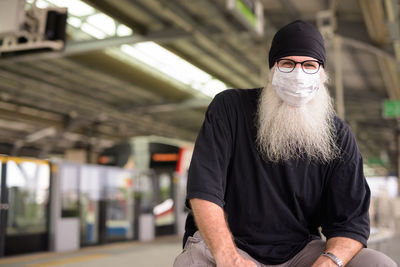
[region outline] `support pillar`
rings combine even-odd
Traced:
[[[398,197],[400,197],[400,130],[397,130],[397,161],[397,174],[398,190]]]
[[[340,36],[336,35],[333,38],[334,47],[335,67],[334,66],[335,72],[335,90],[336,110],[338,115],[343,121],[345,118],[344,95],[343,83],[342,68],[342,41]]]

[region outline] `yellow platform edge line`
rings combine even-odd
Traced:
[[[92,254],[90,255],[86,255],[74,257],[63,259],[56,260],[47,262],[31,264],[27,264],[24,266],[31,267],[41,267],[54,266],[67,264],[80,262],[93,260],[101,258],[109,257],[111,255],[107,254]]]
[[[17,256],[13,256],[10,258],[6,258],[0,259],[0,265],[17,263],[29,261],[42,259],[51,257],[52,256],[57,256],[57,254],[56,253],[48,252],[46,253],[35,255],[27,255]]]
[[[0,258],[0,265],[20,263],[23,264],[35,260],[65,256],[69,254],[69,252],[42,252],[37,255],[27,255],[11,256],[8,258]],[[109,250],[119,249],[127,247],[135,247],[141,245],[137,242],[126,242],[122,243],[114,243],[96,246],[90,247],[83,247],[76,251],[76,253],[87,252],[98,252],[95,254],[101,254],[102,251],[107,250],[106,253]]]

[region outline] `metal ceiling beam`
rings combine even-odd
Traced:
[[[387,93],[391,98],[394,97],[394,99],[400,99],[400,90],[398,78],[398,71],[392,67],[396,62],[395,58],[384,50],[367,43],[363,42],[350,38],[341,36],[344,45],[352,47],[357,49],[366,51],[373,54],[377,57],[378,66],[382,74],[382,77]]]
[[[384,9],[381,0],[359,0],[360,5],[361,9],[368,32],[370,37],[374,43],[380,46],[386,45],[390,41],[389,36],[388,29],[385,22],[384,13]]]
[[[46,157],[50,151],[52,151],[54,147],[55,147],[57,143],[64,139],[66,133],[71,132],[78,128],[78,127],[87,126],[87,125],[92,123],[77,117],[76,113],[71,113],[74,115],[70,115],[64,116],[63,125],[63,129],[54,132],[54,133],[51,137],[41,149],[40,154],[39,152],[39,157]]]
[[[389,53],[382,49],[365,42],[361,41],[348,37],[347,37],[340,35],[343,45],[349,46],[360,50],[366,51],[369,53],[375,54],[377,56],[382,57],[386,59],[394,61],[393,55],[389,54]],[[330,45],[329,42],[328,45]]]
[[[212,74],[215,78],[219,79],[227,84],[232,87],[239,88],[244,88],[248,87],[249,82],[245,75],[241,74],[236,70],[231,69],[230,65],[222,61],[205,48],[195,43],[181,42],[182,43],[171,44],[167,46],[178,55],[187,60],[193,64],[201,69],[205,70],[207,73]]]
[[[336,110],[338,115],[341,119],[345,120],[345,111],[344,98],[343,73],[343,69],[342,50],[343,50],[341,38],[338,36],[334,36],[333,38],[334,56],[335,60],[334,61],[334,77],[335,83],[334,81],[335,89],[335,98]]]
[[[56,86],[64,91],[63,94],[70,94],[77,98],[90,98],[93,100],[103,101],[106,102],[112,98],[110,95],[96,90],[98,94],[93,94],[93,91],[86,90],[82,90],[85,85],[67,82],[61,77],[57,77],[60,75],[54,75],[51,73],[40,71],[38,67],[33,67],[29,65],[23,64],[13,65],[8,66],[7,70],[11,72],[19,75],[23,77],[32,78],[39,82],[42,82],[54,86]]]
[[[153,105],[131,109],[128,111],[131,111],[137,113],[152,113],[169,112],[181,110],[185,110],[195,108],[203,108],[207,107],[210,103],[211,99],[191,99],[178,103],[172,103],[157,105]]]
[[[119,37],[106,38],[106,39],[82,41],[74,41],[67,43],[64,53],[67,55],[85,53],[98,50],[102,50],[109,47],[114,47],[119,46],[123,44],[133,44],[143,42],[152,41],[158,43],[168,43],[184,38],[191,38],[191,35],[184,31],[176,29],[167,29],[156,32],[153,32],[146,35],[139,35],[135,34],[131,36]]]
[[[81,83],[77,83],[78,79],[74,81],[69,81],[64,79],[68,71],[58,72],[53,73],[50,71],[40,71],[41,64],[39,63],[32,65],[24,63],[26,64],[15,64],[7,66],[7,70],[11,70],[9,71],[25,77],[33,78],[38,81],[55,86],[63,90],[63,94],[68,94],[76,98],[88,98],[92,100],[96,100],[100,102],[109,103],[121,98],[122,97],[117,98],[113,97],[113,87],[104,88],[100,87],[93,86],[89,86],[90,81],[86,80],[86,85],[83,80]],[[129,94],[127,94],[126,99],[131,101]],[[81,90],[84,88],[91,88],[91,90]],[[86,79],[87,79],[91,76],[87,76]],[[94,90],[97,93],[93,94]],[[64,75],[59,75],[62,73]]]
[[[32,143],[44,138],[47,137],[55,135],[57,131],[55,127],[54,126],[50,126],[45,128],[29,134],[24,137],[26,138],[16,140],[10,154],[13,156],[17,156],[18,153],[21,149],[26,143]]]
[[[34,98],[38,98],[52,104],[53,108],[64,108],[63,114],[67,114],[72,110],[76,110],[78,114],[86,118],[92,118],[100,113],[105,113],[111,120],[115,120],[132,124],[136,127],[141,127],[152,133],[163,134],[167,136],[179,136],[184,139],[189,140],[193,140],[195,137],[195,133],[187,130],[169,125],[160,121],[155,122],[152,118],[119,111],[114,106],[107,104],[88,98],[77,98],[72,96],[59,88],[27,77],[21,78],[20,76],[0,70],[0,77],[20,82],[20,87],[16,87],[20,92]],[[9,88],[11,89],[11,84],[7,83],[0,83],[0,87]]]
[[[24,141],[29,143],[34,142],[41,139],[46,137],[55,135],[57,131],[57,130],[55,127],[51,126],[37,131],[26,136]]]
[[[125,44],[132,44],[149,41],[153,41],[159,43],[168,43],[184,38],[192,38],[191,34],[185,31],[174,29],[168,29],[157,32],[153,32],[146,35],[136,35],[121,37],[114,37],[102,39],[95,39],[83,41],[71,41],[66,43],[64,51],[46,52],[37,53],[26,55],[22,55],[0,58],[0,66],[18,62],[22,62],[46,59],[51,59],[65,57],[85,53],[101,50],[106,48],[119,46]]]
[[[28,144],[42,149],[46,147],[48,143],[53,140],[58,139],[53,145],[49,150],[54,151],[58,151],[67,145],[66,140],[70,140],[70,146],[74,144],[74,141],[87,139],[84,134],[84,130],[76,128],[82,126],[80,122],[81,118],[72,123],[67,123],[62,126],[61,116],[57,116],[52,120],[44,120],[41,115],[43,115],[43,111],[36,110],[29,108],[31,115],[29,116],[24,113],[21,113],[21,111],[25,112],[26,107],[5,102],[0,102],[0,128],[2,128],[0,139],[4,141],[4,137],[11,137],[7,142],[16,145],[20,146],[14,153],[22,153]],[[135,134],[132,128],[126,128],[119,131],[109,125],[107,120],[106,124],[99,125],[96,130],[96,138],[100,140],[102,143],[119,141],[125,138],[121,133],[135,135],[141,135],[148,134],[146,131],[135,129]],[[62,137],[50,139],[46,138],[39,139],[38,135],[44,134],[46,131],[41,133],[41,129],[46,129],[48,128],[54,128],[59,133],[63,132]],[[87,125],[93,122],[89,120],[85,120],[81,122]],[[14,139],[18,136],[25,136],[25,138],[21,137],[21,139]],[[6,120],[2,120],[3,116]],[[101,117],[98,119],[106,119]],[[179,136],[178,131],[176,136]],[[133,125],[131,122],[129,126]],[[45,154],[43,151],[42,156]],[[68,124],[70,126],[64,126]]]
[[[394,52],[396,57],[398,70],[400,71],[400,37],[399,16],[399,10],[398,1],[396,0],[386,0],[384,1],[386,10],[387,17],[387,21],[383,21],[388,24],[387,25],[393,46]]]
[[[374,43],[380,46],[388,44],[392,38],[396,58],[389,54],[383,57],[381,52],[378,58],[378,64],[388,95],[392,98],[399,99],[400,93],[400,86],[398,78],[400,68],[398,65],[397,69],[392,66],[395,61],[400,62],[400,51],[398,45],[400,40],[399,29],[397,24],[398,18],[398,12],[397,1],[386,0],[382,2],[381,0],[360,0],[360,5],[365,23],[370,37]],[[387,22],[385,18],[385,12],[389,18]]]
[[[128,99],[131,95],[135,97],[137,101],[142,101],[144,100],[154,102],[159,102],[163,100],[161,96],[155,93],[151,92],[151,90],[145,89],[131,82],[127,82],[117,78],[109,74],[102,71],[96,70],[84,65],[80,64],[69,59],[58,59],[46,63],[58,66],[67,71],[66,77],[71,72],[71,79],[76,80],[77,76],[81,75],[80,80],[84,81],[85,86],[92,84],[88,81],[88,77],[92,80],[97,82],[94,86],[100,90],[107,91],[111,94],[117,97],[121,97],[124,99]],[[120,90],[110,90],[110,88],[119,88]],[[124,91],[120,91],[122,88]]]
[[[357,70],[361,77],[362,77],[363,87],[363,88],[369,92],[370,92],[371,97],[376,98],[386,98],[386,95],[382,94],[384,90],[381,90],[381,88],[375,88],[369,85],[373,83],[371,83],[371,77],[365,67],[364,64],[358,64],[357,66]],[[350,52],[349,55],[353,62],[361,62],[362,57],[360,55],[354,48],[349,48]],[[377,58],[378,60],[381,58]],[[379,91],[376,90],[378,89]]]
[[[382,77],[383,81],[389,97],[391,99],[400,99],[400,90],[396,89],[400,87],[399,85],[399,81],[397,68],[395,62],[392,60],[388,60],[384,58],[377,57],[378,64]]]
[[[219,41],[225,45],[230,45],[239,51],[246,53],[246,57],[254,64],[258,66],[262,66],[266,64],[266,58],[260,57],[260,53],[254,49],[248,49],[252,46],[262,47],[264,53],[266,54],[266,49],[268,45],[265,37],[271,38],[276,30],[272,25],[268,19],[264,17],[265,30],[264,31],[264,38],[256,36],[249,31],[245,31],[241,33],[235,28],[233,23],[228,18],[228,13],[225,6],[220,6],[217,1],[208,0],[204,1],[196,1],[192,3],[184,0],[180,0],[180,4],[192,5],[194,4],[199,5],[208,11],[208,17],[205,18],[206,21],[212,20],[215,24],[223,33]]]

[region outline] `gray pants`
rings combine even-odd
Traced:
[[[193,237],[189,237],[182,252],[175,260],[174,267],[215,267],[216,265],[215,261],[205,242],[197,230]],[[260,263],[254,259],[248,254],[245,251],[238,249],[238,251],[242,256],[255,262],[258,267],[265,267],[269,266],[280,267],[296,267],[294,266],[304,267],[311,266],[323,252],[325,248],[325,241],[319,240],[313,240],[306,245],[299,253],[287,262],[277,265],[265,265]],[[397,265],[394,261],[382,253],[368,248],[364,248],[345,266],[350,267],[396,267]]]

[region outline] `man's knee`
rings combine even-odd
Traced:
[[[186,251],[184,251],[179,255],[177,256],[174,262],[173,267],[179,267],[190,266],[190,257]]]
[[[378,251],[371,249],[365,248],[360,251],[346,266],[351,267],[397,267],[397,264],[390,258],[384,254]]]
[[[203,266],[206,267],[215,267],[215,262],[211,253],[201,236],[199,232],[195,232],[194,236],[189,237],[185,245],[183,252],[176,258],[173,266],[176,267]]]

